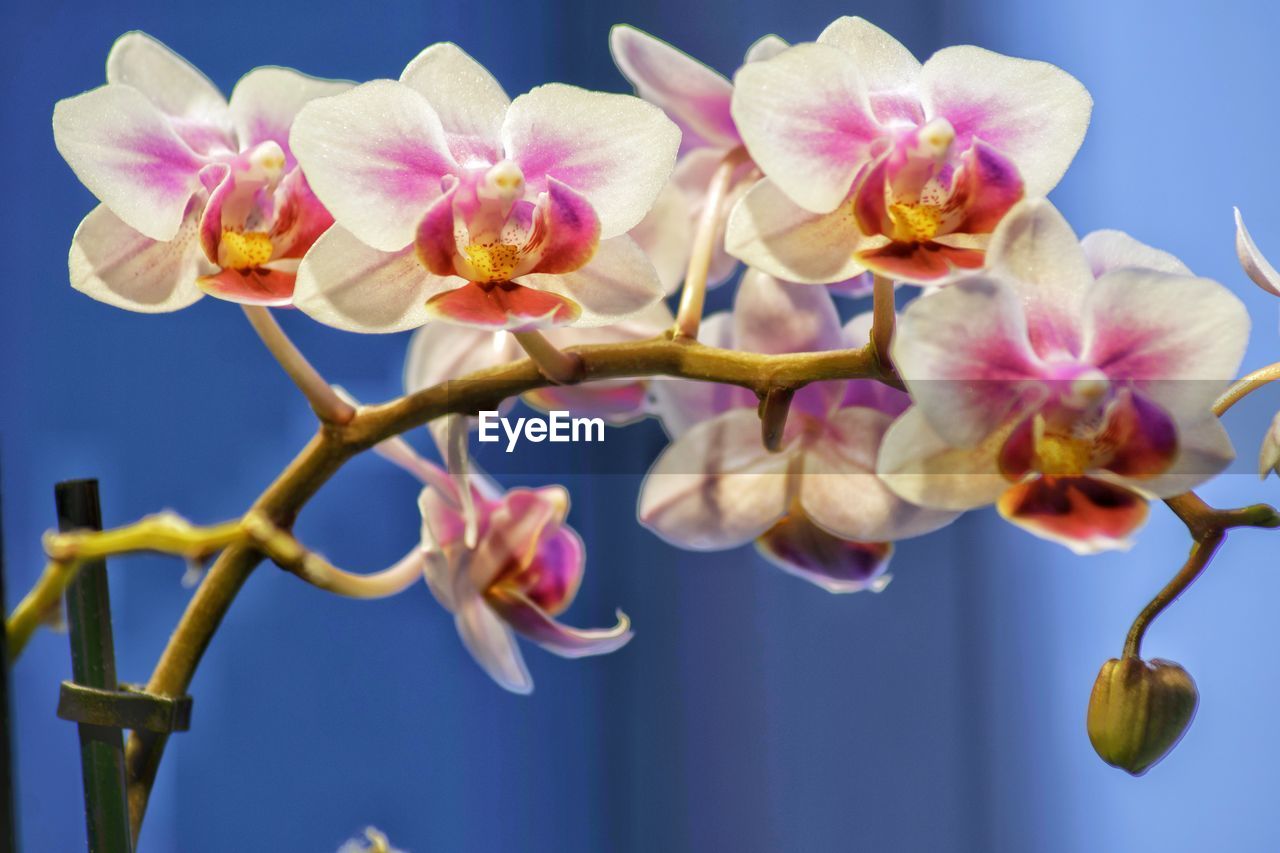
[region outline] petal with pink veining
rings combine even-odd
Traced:
[[[945,117],[956,130],[956,150],[966,150],[973,139],[979,138],[1002,152],[1018,166],[1030,197],[1045,196],[1058,182],[1083,141],[1093,102],[1084,87],[1074,77],[1048,63],[1004,56],[975,46],[956,46],[939,50],[922,67],[918,84],[927,119]]]
[[[290,135],[290,146],[304,169],[310,185],[340,225],[373,248],[383,251],[397,251],[412,243],[419,220],[442,191],[442,179],[460,170],[449,149],[444,130],[436,112],[422,95],[402,83],[376,79],[338,95],[307,103],[297,114]]]
[[[535,213],[534,230],[525,251],[539,251],[540,256],[531,273],[560,274],[574,272],[589,263],[599,243],[601,229],[599,219],[587,198],[553,177],[547,177],[547,194],[539,203]]]
[[[1202,419],[1227,381],[1237,375],[1249,334],[1250,320],[1244,304],[1221,284],[1205,279],[1132,268],[1112,271],[1096,281],[1084,304],[1084,361],[1098,368],[1113,380],[1130,380],[1138,391],[1169,413],[1175,421]]]
[[[230,100],[230,117],[235,129],[240,151],[246,150],[266,141],[276,142],[284,150],[288,169],[296,163],[288,144],[290,128],[299,110],[307,103],[316,99],[336,95],[351,89],[355,84],[351,82],[312,77],[289,68],[263,67],[252,70],[239,80],[232,92]]]
[[[204,292],[215,297],[240,304],[274,306],[286,306],[291,304],[296,277],[296,272],[262,268],[254,268],[245,270],[224,269],[215,274],[202,277],[198,282]]]
[[[646,476],[641,492],[638,514],[640,522],[673,545],[696,550],[719,550],[750,542],[774,524],[786,511],[789,504],[788,473],[794,452],[769,453],[762,445],[759,418],[753,409],[736,409],[692,427],[663,451]]]
[[[981,140],[976,140],[971,148],[962,156],[952,200],[964,211],[964,219],[952,230],[963,233],[978,234],[992,232],[1009,210],[1023,197],[1024,191],[1022,180],[1015,165],[1007,158]]]
[[[152,240],[167,241],[173,239],[181,227],[190,197],[201,187],[200,173],[209,161],[194,151],[174,130],[169,120],[138,89],[115,83],[58,102],[54,108],[53,124],[56,147],[83,184],[120,219]]]
[[[488,163],[495,163],[502,159],[500,136],[501,128],[510,101],[501,85],[484,67],[455,44],[444,42],[429,46],[409,63],[400,76],[400,81],[425,96],[439,116],[455,158],[463,165],[473,160]]]
[[[572,322],[581,314],[581,308],[571,300],[559,295],[511,282],[488,284],[469,282],[434,295],[426,303],[428,318],[477,327],[491,329],[529,330]]]
[[[785,194],[804,209],[817,213],[830,213],[846,199],[855,177],[871,158],[871,145],[884,132],[872,114],[867,89],[854,57],[830,44],[799,44],[766,61],[746,64],[736,73],[732,108],[733,116],[754,161]]]
[[[731,211],[724,242],[730,254],[751,266],[788,281],[818,284],[844,281],[863,272],[866,266],[856,257],[857,250],[867,241],[859,229],[851,208],[846,204],[827,214],[814,214],[793,203],[770,179],[764,179],[757,183]]]
[[[235,148],[227,101],[215,85],[200,71],[165,45],[145,33],[134,31],[121,36],[113,45],[107,59],[106,76],[109,84],[123,84],[138,90],[159,110],[170,119],[171,128],[195,151],[204,154],[219,152],[231,153]]]
[[[578,629],[560,623],[526,597],[504,591],[490,594],[488,601],[507,623],[523,636],[556,655],[571,659],[612,653],[627,644],[633,636],[629,619],[619,610],[617,624],[611,628],[597,629]]]
[[[716,147],[726,149],[741,143],[730,112],[732,85],[721,75],[669,44],[630,26],[617,24],[610,32],[610,50],[620,71],[634,85],[639,96],[662,108],[679,126],[691,128],[704,140]]]
[[[1178,456],[1178,429],[1171,417],[1160,406],[1125,388],[1108,409],[1100,441],[1111,450],[1110,457],[1103,466],[1112,473],[1139,481],[1152,478],[1167,471]]]
[[[680,131],[657,107],[632,96],[594,92],[561,84],[544,84],[513,100],[501,130],[505,154],[521,168],[530,192],[543,192],[549,175],[587,197],[600,220],[602,240],[626,233],[643,219],[671,175],[679,143]]]
[[[1148,513],[1148,504],[1144,498],[1127,488],[1092,478],[1059,478],[1039,477],[1009,488],[999,499],[996,506],[1003,517],[1039,537],[1062,544],[1078,554],[1091,554],[1106,550],[1126,549],[1132,545],[1131,538],[1145,523]]]
[[[575,326],[599,326],[613,324],[645,311],[661,299],[663,292],[662,284],[649,260],[631,238],[624,235],[601,241],[590,261],[580,269],[561,274],[547,274],[537,273],[520,276],[516,282],[559,297],[578,306],[579,312],[571,319]]]
[[[953,246],[940,242],[931,241],[916,243],[890,243],[877,248],[865,249],[856,252],[854,256],[859,264],[881,275],[912,283],[934,283],[954,275],[960,271],[981,269],[986,254],[979,249]]]
[[[216,271],[204,256],[197,237],[196,211],[191,210],[174,240],[164,242],[155,241],[130,228],[104,205],[98,205],[76,229],[69,258],[70,284],[77,290],[99,301],[132,311],[151,313],[174,311],[189,306],[203,295],[196,283],[198,277]]]

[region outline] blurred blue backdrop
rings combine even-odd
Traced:
[[[1274,811],[1280,682],[1276,677],[1277,542],[1254,532],[1235,536],[1215,566],[1151,631],[1148,651],[1186,664],[1203,691],[1200,715],[1176,754],[1139,781],[1100,764],[1084,736],[1083,709],[1098,665],[1118,650],[1130,618],[1181,561],[1186,545],[1182,529],[1161,510],[1132,553],[1081,560],[978,514],[931,538],[902,545],[887,592],[835,598],[769,568],[750,551],[697,557],[670,549],[633,523],[637,477],[577,474],[572,520],[588,542],[592,569],[571,618],[598,624],[623,605],[640,631],[630,647],[608,658],[570,663],[530,650],[537,692],[529,699],[503,694],[467,659],[448,618],[421,588],[384,603],[338,601],[264,566],[236,602],[195,679],[195,726],[170,744],[142,841],[145,851],[329,850],[372,823],[409,851],[835,851],[1270,851],[1280,848]],[[606,49],[608,26],[630,21],[729,71],[753,39],[768,32],[803,41],[839,14],[864,14],[923,56],[946,44],[968,42],[1057,63],[1084,81],[1096,99],[1093,128],[1055,198],[1080,232],[1114,226],[1167,249],[1241,293],[1258,317],[1249,366],[1280,357],[1275,305],[1247,282],[1233,261],[1231,205],[1240,204],[1261,244],[1280,257],[1274,58],[1280,19],[1269,2],[1160,4],[1100,0],[1034,5],[1011,0],[707,0],[388,2],[67,3],[5,4],[3,201],[0,206],[5,265],[0,326],[0,426],[10,599],[29,587],[41,565],[39,534],[53,523],[51,483],[64,477],[99,476],[109,525],[169,506],[200,522],[236,515],[312,433],[310,416],[234,307],[211,300],[162,319],[129,314],[86,300],[66,284],[65,254],[74,227],[94,202],[55,153],[49,125],[53,101],[99,85],[111,40],[138,27],[169,43],[227,90],[247,68],[271,63],[354,80],[393,76],[423,45],[456,39],[516,93],[548,79],[623,91]],[[54,717],[58,681],[70,674],[66,637],[41,632],[14,671],[22,839],[28,852],[84,849],[78,750],[73,726]],[[361,458],[347,468],[302,515],[299,532],[342,566],[376,568],[400,556],[416,534],[415,483],[380,461]],[[136,558],[111,567],[121,676],[142,682],[190,594],[174,561]],[[327,375],[367,400],[395,395],[406,338],[351,338],[289,315],[284,324]],[[1266,419],[1280,403],[1273,392],[1231,415],[1244,465],[1204,491],[1215,502],[1256,500],[1268,494],[1248,473]],[[634,454],[638,471],[662,444],[653,423],[609,435],[612,452]],[[573,455],[536,459],[537,470],[573,469]]]

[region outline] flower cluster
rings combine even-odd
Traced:
[[[1079,81],[1054,66],[969,46],[947,47],[924,61],[862,18],[840,18],[807,43],[767,36],[751,46],[731,80],[639,29],[615,27],[609,48],[635,96],[549,83],[511,99],[490,73],[453,43],[429,45],[395,78],[354,85],[270,67],[249,72],[226,100],[200,72],[147,35],[128,33],[109,52],[105,86],[58,103],[53,120],[58,151],[100,203],[76,230],[69,261],[72,286],[105,303],[144,313],[180,310],[206,294],[254,307],[295,307],[318,322],[357,333],[415,331],[409,346],[404,383],[410,395],[530,356],[552,382],[523,394],[527,404],[600,416],[616,426],[654,415],[670,438],[639,492],[638,521],[671,544],[698,551],[754,544],[769,562],[832,593],[883,588],[894,542],[940,529],[966,511],[993,504],[1014,525],[1083,554],[1129,546],[1153,501],[1182,494],[1223,470],[1236,455],[1213,406],[1241,365],[1251,323],[1242,303],[1219,283],[1196,276],[1175,257],[1113,230],[1079,238],[1045,196],[1062,178],[1083,141],[1093,102]],[[574,598],[584,570],[585,546],[567,524],[568,492],[559,486],[506,491],[468,464],[466,410],[432,426],[447,468],[437,468],[396,439],[380,449],[424,480],[418,568],[476,660],[504,688],[527,693],[533,684],[514,638],[518,635],[567,658],[609,652],[631,639],[630,622],[588,632],[555,621]],[[875,374],[855,379],[809,378],[758,396],[742,387],[618,372],[603,381],[575,372],[573,346],[626,346],[697,335],[685,345],[740,355],[874,351]],[[1243,269],[1263,288],[1280,296],[1280,279],[1236,216]],[[704,289],[733,280],[743,264],[732,309],[699,320]],[[876,310],[842,321],[838,296],[874,293]],[[1280,417],[1262,444],[1261,472],[1280,471]],[[895,316],[893,284],[921,286]],[[662,300],[684,284],[678,317]]]

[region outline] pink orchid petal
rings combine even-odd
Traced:
[[[679,130],[657,107],[631,96],[593,92],[561,84],[547,84],[513,100],[502,129],[504,152],[522,169],[528,189],[535,194],[546,190],[546,176],[552,176],[587,197],[599,218],[602,240],[626,233],[643,219],[672,173],[680,138]]]
[[[805,452],[799,502],[808,516],[829,532],[842,538],[866,541],[888,541],[911,537],[934,531],[955,519],[956,513],[923,508],[904,500],[888,488],[875,473],[880,445],[894,418],[868,408],[844,408],[827,419],[824,432]]]
[[[571,300],[559,295],[513,282],[486,284],[467,282],[455,288],[438,293],[428,300],[426,307],[429,318],[488,329],[526,330],[573,322],[581,315],[581,308]]]
[[[1132,545],[1131,538],[1145,523],[1149,509],[1146,499],[1129,489],[1092,478],[1059,478],[1039,477],[1009,488],[996,504],[1004,518],[1037,536],[1061,544],[1082,555],[1108,550],[1126,549]]]
[[[1167,471],[1178,456],[1178,429],[1172,418],[1157,405],[1125,389],[1117,398],[1106,413],[1106,424],[1100,439],[1106,446],[1113,448],[1111,457],[1103,467],[1116,475],[1140,480],[1152,478]]]
[[[1072,76],[1048,63],[1004,56],[973,46],[957,46],[938,51],[924,64],[918,79],[927,118],[946,118],[956,130],[955,150],[966,150],[974,138],[979,138],[1009,157],[1020,171],[1029,197],[1043,196],[1057,184],[1081,144],[1090,119],[1092,100],[1083,86]]]
[[[861,250],[855,253],[856,261],[873,272],[905,282],[926,284],[935,283],[953,276],[959,271],[980,269],[984,263],[985,253],[980,249],[954,246],[932,241],[921,243],[891,243],[875,248]]]
[[[448,42],[430,45],[408,64],[400,76],[400,81],[425,96],[439,116],[455,160],[464,164],[473,161],[495,163],[502,159],[500,135],[502,124],[510,101],[500,84],[485,68],[456,45]]]
[[[196,283],[198,278],[216,270],[205,258],[196,235],[197,226],[194,205],[173,241],[155,241],[130,228],[104,205],[98,205],[82,222],[75,232],[69,259],[71,285],[77,290],[99,301],[131,311],[154,313],[174,311],[191,305],[203,295]]]
[[[963,511],[994,503],[1010,484],[997,467],[997,456],[1005,435],[998,433],[971,447],[956,447],[946,442],[932,427],[918,407],[913,407],[900,416],[885,433],[879,450],[876,471],[888,487],[905,500],[921,506],[947,510]]]
[[[884,574],[893,551],[893,544],[885,542],[873,543],[848,540],[831,534],[803,516],[794,513],[782,519],[756,540],[756,547],[760,554],[772,564],[831,593],[850,593],[866,590],[879,591],[888,579]]]
[[[1092,288],[1093,278],[1089,264],[1071,227],[1050,203],[1042,199],[1027,199],[1016,205],[1004,218],[993,234],[987,252],[987,264],[994,274],[1001,275],[1018,293],[1024,303],[1032,345],[1042,357],[1079,355],[1081,345],[1080,317],[1084,300]]]
[[[284,199],[277,213],[272,236],[273,241],[278,247],[278,258],[302,259],[321,235],[333,225],[333,218],[312,191],[300,169],[294,169],[283,178],[278,193]]]
[[[212,275],[202,276],[198,282],[203,292],[220,299],[241,304],[272,306],[286,306],[291,304],[297,273],[263,268],[244,270],[224,269]]]
[[[641,523],[672,544],[693,550],[718,550],[748,543],[772,526],[785,513],[789,503],[788,472],[794,453],[771,453],[762,446],[759,418],[753,409],[736,409],[692,427],[664,450],[649,471],[642,487],[638,512]]]
[[[892,356],[917,404],[934,429],[956,447],[972,446],[985,438],[1006,421],[1030,393],[1037,392],[1045,367],[1030,346],[1023,305],[1016,291],[999,279],[974,275],[909,304],[899,318]]]
[[[58,102],[54,109],[53,124],[56,147],[83,184],[121,220],[146,236],[162,242],[172,240],[181,227],[192,195],[202,187],[200,172],[209,161],[194,151],[174,130],[169,119],[152,104],[140,90],[115,83]]]
[[[498,685],[511,692],[526,695],[533,691],[533,682],[511,630],[484,598],[473,590],[460,600],[455,615],[456,626],[463,643],[474,659]]]
[[[246,150],[267,141],[272,141],[280,145],[286,156],[287,168],[292,168],[296,162],[288,145],[289,133],[295,117],[303,106],[313,100],[340,94],[356,85],[348,81],[331,80],[313,77],[288,68],[264,67],[255,69],[241,78],[232,91],[230,102],[230,117],[236,132],[240,150]]]
[[[790,43],[775,34],[769,34],[757,39],[747,50],[744,57],[744,63],[763,61],[770,59],[790,47]]]
[[[548,651],[561,657],[574,659],[611,653],[626,645],[633,637],[629,619],[620,610],[617,615],[618,621],[614,627],[605,629],[576,629],[558,622],[528,598],[515,594],[500,592],[489,595],[489,603],[513,629]]]
[[[547,274],[537,273],[519,276],[518,283],[548,294],[553,294],[578,307],[580,312],[572,318],[553,318],[555,324],[571,322],[576,326],[595,326],[608,325],[644,311],[661,299],[663,292],[662,284],[649,260],[631,238],[624,235],[601,241],[589,263],[574,271],[562,274]]]
[[[1155,498],[1166,498],[1185,493],[1223,472],[1236,457],[1230,437],[1219,419],[1211,414],[1193,423],[1179,423],[1177,437],[1177,457],[1167,470],[1155,477],[1136,480],[1124,480],[1125,484],[1137,491]]]
[[[420,218],[441,192],[442,179],[460,170],[450,151],[440,119],[424,96],[400,82],[377,80],[356,87],[338,95],[308,103],[297,113],[290,136],[290,146],[303,167],[312,188],[340,225],[371,247],[391,253],[411,244]]]
[[[585,562],[585,548],[579,536],[569,527],[546,528],[537,541],[536,552],[528,566],[524,567],[510,582],[500,577],[496,586],[490,588],[490,593],[516,592],[550,615],[558,615],[566,610],[576,597],[582,579]],[[551,500],[560,502],[567,501],[567,497],[552,495]]]
[[[610,50],[620,71],[635,86],[637,95],[660,107],[680,126],[690,128],[712,146],[723,150],[742,144],[730,113],[730,102],[733,88],[727,79],[690,56],[667,43],[630,26],[616,24],[610,32]]]
[[[976,140],[973,145],[961,158],[961,164],[956,176],[956,187],[953,193],[953,202],[964,211],[964,219],[953,229],[958,232],[976,234],[991,233],[1008,212],[1024,195],[1022,179],[1013,163],[982,140]]]
[[[1084,359],[1114,381],[1129,380],[1135,389],[1168,412],[1177,422],[1202,419],[1227,381],[1236,376],[1248,340],[1250,321],[1245,305],[1225,287],[1210,280],[1132,268],[1112,271],[1096,281],[1084,304]]]
[[[865,267],[854,255],[864,240],[848,204],[826,214],[814,214],[796,205],[768,178],[757,183],[733,209],[728,221],[725,241],[729,254],[756,268],[787,281],[818,284],[844,281],[863,272]]]
[[[594,254],[599,243],[601,227],[599,219],[587,198],[553,177],[548,177],[546,201],[539,203],[535,234],[526,250],[541,253],[537,263],[530,272],[544,274],[561,274],[574,272],[587,264]]]
[[[1173,255],[1140,242],[1124,232],[1113,230],[1099,230],[1087,234],[1079,243],[1090,266],[1094,278],[1099,278],[1106,273],[1118,269],[1134,267],[1181,275],[1193,275],[1190,269]]]
[[[1245,226],[1239,208],[1234,208],[1236,224],[1236,248],[1238,257],[1242,267],[1251,280],[1264,290],[1273,295],[1280,296],[1280,275],[1257,247]]]
[[[766,175],[795,203],[814,213],[830,213],[844,201],[858,172],[870,160],[872,144],[883,132],[873,115],[867,89],[854,58],[839,48],[821,44],[799,44],[766,61],[747,64],[736,73],[732,108],[733,116],[752,157]]]
[[[544,539],[560,531],[559,526],[567,512],[568,496],[563,487],[556,486],[540,489],[517,488],[509,491],[489,510],[487,527],[474,553],[468,572],[471,581],[477,589],[486,590],[507,580],[518,579],[519,573],[535,561]],[[578,562],[549,567],[555,571],[572,575],[571,582],[574,592],[581,572],[582,553],[580,543],[577,552],[564,555]]]
[[[294,305],[317,321],[345,330],[366,333],[397,332],[421,326],[432,317],[427,304],[430,297],[464,283],[458,278],[433,275],[423,267],[411,249],[393,253],[381,252],[370,247],[336,224],[323,234],[303,259],[298,270],[294,294]]]
[[[414,247],[418,258],[426,269],[435,275],[450,276],[458,274],[454,260],[459,251],[455,210],[455,203],[459,186],[456,182],[450,182],[449,187],[429,205],[418,224],[415,236]]]
[[[230,153],[235,150],[227,101],[217,87],[201,72],[169,48],[145,33],[134,31],[121,36],[114,44],[107,58],[107,80],[109,84],[122,84],[138,90],[162,113],[169,118],[171,127],[194,151],[203,154],[218,152]]]

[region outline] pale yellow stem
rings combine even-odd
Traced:
[[[1256,390],[1274,381],[1280,380],[1280,361],[1254,371],[1237,381],[1220,396],[1214,404],[1213,409],[1214,413],[1220,417],[1233,407],[1237,403]]]
[[[349,423],[355,415],[356,409],[338,394],[301,353],[281,328],[268,308],[255,305],[243,305],[243,310],[251,325],[286,373],[304,395],[319,418],[326,422],[340,425]]]
[[[724,201],[733,183],[734,173],[748,156],[744,148],[739,147],[729,152],[720,163],[710,180],[696,229],[676,319],[675,332],[677,336],[696,340],[704,308],[708,275],[724,215]]]
[[[565,384],[573,382],[578,378],[581,370],[581,363],[576,355],[559,350],[537,330],[512,333],[517,341],[545,377],[557,384]]]

